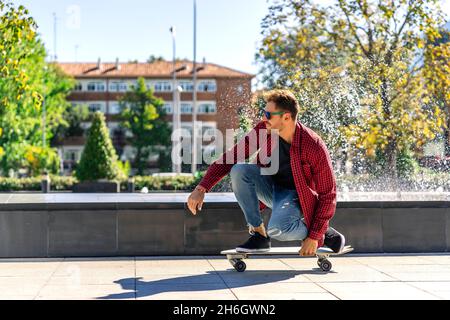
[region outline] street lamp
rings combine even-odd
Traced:
[[[173,110],[174,116],[174,130],[180,130],[181,128],[181,113],[180,108],[181,94],[182,90],[181,86],[177,86],[175,92],[176,90],[176,98],[174,102],[174,106]],[[174,169],[173,171],[177,173],[181,173],[181,162],[178,164],[173,163]],[[177,140],[173,142],[175,145],[181,143],[180,139],[181,137],[180,135]]]
[[[174,25],[169,29],[172,34],[173,44],[173,75],[172,73],[173,81],[173,106],[172,129],[173,127],[172,133],[181,128],[180,105],[182,88],[177,85],[176,75],[178,71],[179,72],[187,69],[186,64],[176,69],[176,43],[175,38],[176,32]],[[176,173],[181,173],[181,164],[176,164],[172,160],[172,171]],[[172,140],[172,150],[174,150],[177,144],[181,142],[178,140]]]
[[[42,102],[43,114],[43,121],[42,138],[42,143],[44,149],[46,146],[46,112],[45,97],[44,97]]]
[[[44,89],[42,103],[42,144],[43,148],[47,147],[46,146],[46,106],[45,97],[46,93]],[[44,72],[47,73],[48,68],[46,64],[44,67]]]
[[[194,84],[193,93],[193,102],[192,125],[192,155],[192,163],[191,170],[192,174],[195,174],[197,167],[197,126],[196,122],[197,116],[197,78],[196,55],[196,38],[197,28],[196,17],[197,13],[196,6],[196,0],[193,0],[194,10],[194,26],[193,31],[194,29],[193,42],[194,40],[193,46],[194,50],[193,55],[193,86]]]
[[[172,35],[173,51],[173,66],[172,70],[173,82],[172,89],[173,87],[173,97],[172,99],[173,103],[173,107],[172,114],[173,112],[172,123],[172,135],[176,132],[178,123],[177,125],[176,119],[177,121],[176,112],[177,97],[176,74],[176,43],[175,38],[176,34],[175,27],[171,25],[170,31]],[[178,172],[177,163],[176,165],[174,161],[172,161],[172,172]],[[173,140],[172,143],[172,150],[174,150],[178,141]]]

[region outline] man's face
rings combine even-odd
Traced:
[[[277,109],[276,104],[273,102],[268,102],[265,107],[265,111],[278,113],[279,112],[283,112],[283,114],[271,114],[270,119],[267,119],[266,115],[264,113],[263,118],[263,122],[264,120],[266,124],[266,128],[270,134],[270,129],[277,129],[281,132],[284,128],[289,120],[290,121],[291,121],[291,117],[290,113],[284,113],[284,111],[279,109]]]

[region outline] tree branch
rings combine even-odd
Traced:
[[[385,62],[389,65],[391,64],[392,52],[397,49],[397,48],[399,37],[407,23],[412,12],[411,5],[412,7],[412,1],[414,0],[410,0],[408,3],[408,11],[404,20],[400,28],[396,34],[395,32],[395,36],[393,41],[385,57]]]
[[[364,9],[362,5],[361,0],[358,0],[357,3],[360,8],[367,23],[368,27],[367,32],[364,28],[360,27],[359,28],[365,31],[368,36],[369,46],[368,53],[371,57],[372,56],[373,46],[373,31],[369,17],[367,10],[367,7]]]
[[[343,6],[341,1],[339,1],[339,6],[344,13],[345,15],[350,28],[352,31],[360,47],[364,53],[367,58],[371,59],[367,51],[364,47],[358,35],[357,34],[356,30],[355,30],[351,21],[349,15],[347,11]]]

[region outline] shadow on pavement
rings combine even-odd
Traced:
[[[113,282],[121,285],[123,290],[128,290],[130,291],[118,294],[111,294],[107,296],[99,297],[96,299],[127,299],[147,297],[161,293],[171,292],[202,291],[230,289],[284,281],[300,275],[310,274],[323,275],[327,274],[318,268],[306,271],[288,270],[254,271],[246,271],[240,274],[233,269],[225,271],[208,271],[204,274],[179,277],[165,279],[152,281],[142,281],[142,277],[134,278],[125,278]],[[299,285],[308,281],[299,280]],[[331,271],[327,273],[335,273]]]

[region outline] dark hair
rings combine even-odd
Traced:
[[[294,120],[295,121],[299,112],[299,104],[296,98],[292,92],[288,90],[280,89],[276,89],[278,90],[273,90],[269,91],[264,94],[264,99],[266,103],[270,102],[274,102],[278,109],[289,112]]]

